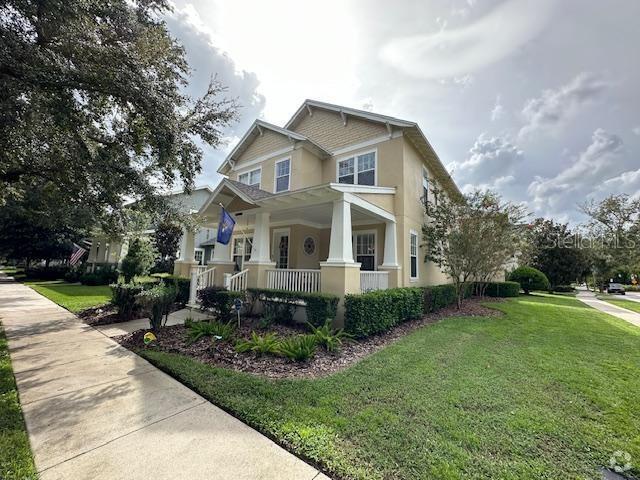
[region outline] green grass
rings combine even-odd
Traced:
[[[599,295],[598,298],[602,300],[612,304],[635,312],[640,313],[640,302],[636,302],[619,297],[606,295]]]
[[[61,306],[72,312],[76,313],[86,309],[103,305],[108,303],[111,299],[111,291],[109,286],[92,286],[76,284],[72,284],[61,281],[51,281],[47,282],[24,282],[39,293]]]
[[[36,479],[36,473],[25,425],[21,410],[14,378],[5,335],[0,325],[0,479],[17,480]]]
[[[145,350],[143,356],[225,409],[340,478],[406,479],[421,478],[455,479],[470,478],[531,479],[581,478],[600,479],[599,467],[607,464],[614,450],[624,450],[632,455],[636,475],[640,461],[640,329],[590,308],[573,298],[554,296],[525,296],[494,305],[507,315],[489,318],[450,318],[417,331],[338,374],[315,380],[271,380],[206,365],[181,355]]]

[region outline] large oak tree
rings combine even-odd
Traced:
[[[220,143],[223,128],[234,120],[237,108],[234,102],[224,98],[224,88],[214,80],[201,98],[194,99],[184,94],[190,72],[183,49],[168,31],[161,17],[169,8],[168,2],[161,0],[7,0],[0,5],[0,204],[21,202],[35,192],[46,192],[53,201],[80,205],[87,215],[65,217],[59,227],[69,228],[69,222],[86,222],[86,217],[110,230],[122,225],[123,204],[134,199],[138,208],[158,209],[162,202],[157,195],[160,190],[177,182],[189,189],[201,167],[202,153],[198,145],[199,140],[215,147]]]

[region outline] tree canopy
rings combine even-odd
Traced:
[[[235,119],[237,109],[234,101],[224,98],[224,87],[214,80],[201,98],[194,99],[183,93],[190,73],[183,49],[171,35],[162,19],[162,14],[169,10],[169,2],[161,0],[7,0],[0,8],[0,202],[23,202],[29,195],[44,189],[57,201],[81,205],[87,215],[65,218],[65,227],[78,226],[88,218],[112,230],[122,227],[123,204],[135,200],[140,208],[160,210],[158,192],[177,183],[190,189],[201,167],[202,154],[198,140],[214,147],[220,144],[223,128]]]

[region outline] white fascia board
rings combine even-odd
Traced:
[[[345,193],[368,194],[396,194],[396,187],[369,186],[363,185],[344,184],[338,183],[330,183],[329,187],[337,191]]]
[[[348,193],[344,193],[344,200],[364,210],[369,212],[385,221],[389,221],[394,222],[396,221],[395,215],[355,195]]]

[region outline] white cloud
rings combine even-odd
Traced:
[[[575,115],[581,107],[600,98],[610,84],[599,75],[582,72],[567,84],[555,90],[553,89],[544,90],[539,98],[528,99],[523,108],[522,113],[527,123],[521,129],[519,134],[521,138],[529,136],[538,130],[549,131],[563,125],[570,118]]]
[[[619,193],[618,194],[624,193],[636,198],[640,197],[640,169],[636,170],[626,171],[614,177],[610,178],[603,182],[599,189],[599,190],[605,194]]]
[[[553,11],[554,0],[540,0],[533,2],[526,0],[507,0],[487,14],[469,25],[454,29],[442,28],[436,33],[414,35],[396,38],[387,42],[380,51],[380,57],[388,64],[408,75],[419,78],[435,79],[466,75],[506,57],[540,33],[547,24]]]
[[[501,97],[502,96],[498,95],[495,102],[494,106],[491,112],[491,120],[495,122],[496,121],[500,120],[503,116],[505,112],[504,106],[501,103]]]
[[[640,136],[640,125],[639,125],[632,128],[632,132],[636,135]]]
[[[450,166],[457,180],[461,183],[463,190],[468,191],[473,188],[484,188],[499,189],[515,181],[514,172],[515,168],[524,161],[524,152],[503,137],[493,137],[483,133],[478,138],[469,152],[468,158],[461,162],[454,162]]]
[[[528,192],[531,197],[536,208],[548,214],[573,208],[598,188],[602,181],[603,176],[610,172],[615,175],[616,169],[616,163],[623,149],[623,143],[620,137],[599,128],[592,134],[592,142],[580,155],[575,158],[573,163],[558,173],[555,177],[549,178],[536,177],[529,185]]]

